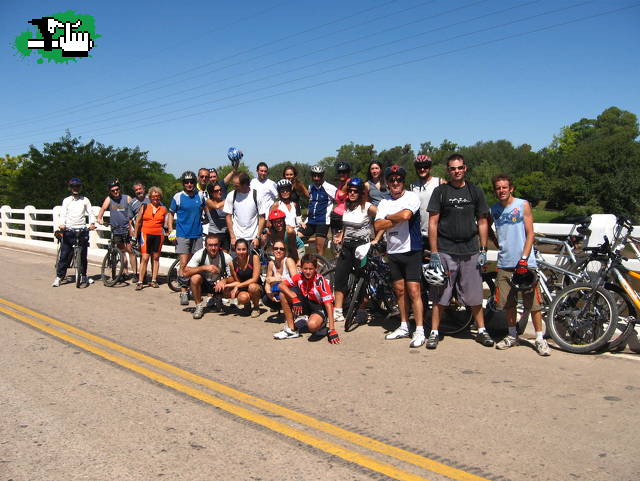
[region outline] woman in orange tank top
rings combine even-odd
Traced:
[[[136,290],[141,290],[143,287],[148,263],[150,258],[152,259],[152,279],[150,286],[155,288],[159,287],[157,282],[157,278],[159,267],[159,260],[164,238],[164,229],[166,220],[167,210],[161,203],[162,191],[159,187],[150,187],[149,192],[150,204],[143,205],[139,210],[137,215],[135,237],[141,241],[139,243],[142,256],[139,272],[139,279],[136,285]]]

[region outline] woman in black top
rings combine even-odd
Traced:
[[[237,256],[233,261],[233,268],[236,273],[239,280],[230,283],[226,286],[232,288],[230,298],[237,298],[239,304],[250,307],[253,302],[253,308],[251,312],[251,317],[257,317],[260,315],[259,302],[262,292],[260,274],[260,257],[249,252],[249,243],[244,239],[238,239],[236,242],[236,252]]]

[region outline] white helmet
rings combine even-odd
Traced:
[[[444,286],[447,281],[447,276],[443,268],[431,269],[428,264],[423,264],[423,275],[427,283],[433,286]]]

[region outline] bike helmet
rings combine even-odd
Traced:
[[[385,171],[385,179],[395,175],[402,177],[403,181],[406,177],[406,173],[405,169],[401,166],[400,166],[396,164],[389,166]]]
[[[423,264],[423,275],[427,283],[433,286],[444,286],[447,281],[447,276],[443,269],[433,269],[429,267],[429,264]]]
[[[120,187],[120,183],[119,179],[115,178],[108,182],[108,188],[109,190],[114,187]]]
[[[286,179],[281,179],[277,182],[276,187],[278,192],[288,190],[290,191],[292,188],[292,184],[290,180]]]
[[[325,169],[323,166],[319,165],[315,164],[317,165],[312,166],[311,171],[312,174],[323,174],[325,173]]]
[[[181,181],[184,185],[185,181],[193,181],[194,185],[197,179],[197,178],[196,174],[192,171],[186,171],[182,173],[181,177]]]
[[[82,186],[82,182],[80,178],[74,177],[69,180],[68,183],[69,186]]]
[[[283,211],[279,209],[275,209],[269,213],[268,220],[271,221],[282,219],[285,219],[286,215]]]
[[[228,150],[227,155],[233,166],[237,168],[238,164],[239,166],[240,161],[243,157],[243,152],[236,147],[230,147]]]
[[[337,173],[341,173],[350,172],[351,170],[351,165],[347,162],[341,161],[336,164],[336,171]]]
[[[414,163],[416,164],[421,163],[425,163],[432,162],[432,159],[428,156],[424,154],[420,154],[418,155],[417,155],[415,160]]]
[[[516,268],[509,282],[513,288],[519,291],[527,291],[533,288],[537,281],[537,274],[535,271],[528,268]]]
[[[347,188],[352,187],[358,188],[357,189],[361,192],[365,191],[364,190],[364,184],[361,178],[357,177],[350,179],[348,183],[347,184]]]

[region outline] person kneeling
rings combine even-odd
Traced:
[[[233,261],[230,255],[220,250],[220,238],[214,234],[209,234],[206,238],[204,248],[195,252],[185,267],[184,276],[190,278],[190,285],[193,297],[196,303],[196,307],[192,317],[196,320],[203,317],[205,309],[212,298],[214,302],[214,310],[218,311],[222,310],[222,297],[230,298],[232,288],[228,284],[238,280],[231,266]],[[209,294],[203,301],[202,294]]]
[[[301,272],[294,275],[289,279],[283,280],[280,284],[280,299],[286,322],[286,327],[274,335],[275,339],[287,339],[299,337],[301,332],[310,332],[316,340],[327,334],[329,343],[336,344],[341,342],[335,327],[335,322],[333,312],[333,296],[329,282],[321,275],[317,273],[317,257],[312,254],[305,254],[301,261]],[[294,324],[294,314],[297,318]]]

